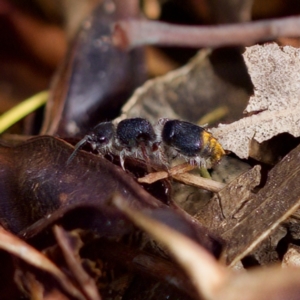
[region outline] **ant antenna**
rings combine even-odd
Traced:
[[[67,161],[67,165],[69,165],[76,155],[78,151],[79,151],[82,146],[86,144],[89,138],[87,135],[86,137],[85,137],[76,144],[74,150],[70,156]]]

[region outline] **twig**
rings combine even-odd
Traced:
[[[161,171],[150,173],[147,175],[138,179],[139,184],[140,183],[144,183],[151,184],[159,180],[165,179],[169,177],[169,176],[173,176],[190,171],[196,167],[189,164],[185,163],[183,164],[181,164],[172,168],[167,171]]]
[[[151,184],[159,180],[168,178],[170,176],[174,178],[174,179],[187,185],[189,185],[204,189],[210,191],[214,192],[218,192],[226,186],[222,183],[209,179],[197,176],[185,172],[189,171],[195,168],[195,167],[188,164],[183,164],[172,168],[168,171],[163,171],[151,173],[145,176],[138,179],[138,182],[143,183]]]
[[[198,48],[203,47],[211,47],[230,46],[243,45],[247,46],[252,45],[258,42],[270,41],[282,37],[300,37],[300,17],[288,17],[286,18],[258,21],[226,25],[208,26],[191,26],[175,25],[157,21],[137,20],[133,20],[121,21],[115,24],[113,35],[113,41],[115,45],[121,48],[126,49],[144,45],[150,45],[173,46]]]
[[[225,184],[209,179],[193,175],[194,174],[192,174],[186,173],[173,176],[174,179],[187,185],[193,186],[207,190],[213,192],[218,192],[225,187]]]
[[[203,124],[210,124],[218,121],[222,118],[229,114],[230,111],[228,106],[224,105],[217,107],[213,110],[210,112],[206,114],[197,121],[197,123],[199,126],[203,126]]]

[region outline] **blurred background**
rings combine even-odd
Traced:
[[[49,89],[54,73],[70,55],[70,51],[82,22],[102,0],[63,0],[59,1],[45,0],[30,0],[26,1],[14,0],[0,0],[0,113],[3,113],[18,103],[42,90]],[[260,0],[253,1],[197,0],[143,0],[138,3],[140,11],[144,17],[180,24],[208,24],[225,23],[287,16],[299,14],[300,10],[300,2],[296,0]],[[148,78],[163,74],[184,64],[196,53],[196,49],[146,47],[146,72]],[[298,41],[283,40],[280,42],[298,46]],[[14,126],[9,132],[20,132],[19,126]],[[22,129],[23,134],[26,130]]]

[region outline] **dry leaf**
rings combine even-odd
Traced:
[[[262,45],[256,45],[248,48],[244,54],[244,58],[253,83],[255,87],[255,94],[250,98],[249,103],[245,111],[247,113],[258,113],[265,110],[274,111],[282,111],[289,110],[289,114],[293,112],[292,109],[298,109],[300,92],[299,88],[300,84],[300,50],[289,46],[279,47],[276,43]]]
[[[234,216],[246,207],[243,207],[252,195],[252,189],[258,185],[260,181],[260,166],[255,166],[254,168],[244,173],[228,184],[225,188],[215,195],[207,205],[199,209],[196,217],[200,222],[208,227],[213,231],[223,233],[240,221]]]
[[[300,136],[300,110],[299,106],[300,98],[300,53],[299,49],[288,46],[281,48],[276,44],[267,44],[263,46],[258,45],[247,48],[244,57],[246,64],[255,87],[254,96],[251,97],[245,112],[250,113],[256,113],[228,125],[219,125],[219,127],[211,130],[213,134],[219,141],[225,149],[233,152],[241,158],[249,158],[251,141],[253,139],[260,143],[270,139],[278,134],[287,132],[296,137]]]
[[[233,265],[239,260],[243,258],[265,239],[284,221],[298,208],[300,203],[299,190],[299,173],[298,164],[300,147],[298,146],[269,172],[268,178],[263,188],[257,193],[252,192],[253,188],[259,184],[260,180],[260,167],[257,167],[240,176],[230,183],[212,199],[212,201],[198,213],[197,218],[204,225],[220,235],[227,242],[224,254],[224,259],[227,264]]]
[[[77,289],[64,273],[51,261],[44,255],[31,246],[12,234],[0,227],[0,248],[21,259],[33,266],[47,272],[53,276],[61,285],[68,293],[77,299],[85,299],[81,292]]]
[[[229,227],[220,234],[228,242],[227,247],[224,253],[226,258],[227,263],[233,264],[240,259],[244,257],[249,253],[262,241],[295,211],[300,206],[299,175],[298,163],[300,152],[299,154],[300,147],[298,146],[270,171],[266,184],[257,194],[251,194],[245,205],[241,207],[239,213],[235,213],[233,217],[227,219],[225,223],[232,223]]]
[[[221,265],[201,247],[185,237],[157,221],[150,218],[142,213],[130,208],[122,198],[116,197],[112,202],[137,225],[149,233],[162,243],[164,243],[193,282],[201,299],[219,300],[220,299],[230,300],[235,299],[257,300],[272,299],[299,299],[299,277],[300,271],[296,269],[288,270],[283,270],[277,266],[269,268],[250,270],[247,272],[232,272]]]
[[[54,232],[58,243],[63,253],[65,259],[74,277],[78,283],[81,289],[84,293],[87,299],[92,300],[101,300],[97,287],[94,280],[88,275],[81,264],[80,258],[78,253],[80,249],[76,249],[72,243],[75,238],[77,243],[81,242],[77,236],[73,236],[69,233],[65,231],[62,227],[55,225],[54,228]]]
[[[58,70],[54,78],[43,124],[42,134],[47,134],[63,136],[71,136],[84,133],[101,121],[111,119],[118,115],[121,107],[132,93],[134,89],[143,83],[145,79],[143,49],[141,48],[126,52],[118,49],[111,43],[110,34],[113,23],[123,18],[137,18],[140,13],[137,1],[131,0],[124,5],[124,1],[118,0],[114,1],[98,1],[97,5],[83,22],[81,28],[70,45],[69,50],[61,66]]]
[[[121,197],[115,197],[113,200],[113,204],[130,218],[136,225],[149,232],[152,236],[165,245],[176,258],[194,283],[198,283],[195,285],[200,296],[204,295],[207,299],[211,299],[215,289],[221,284],[227,271],[223,266],[219,265],[215,259],[203,248],[199,246],[187,237],[172,230],[170,227],[163,224],[138,211],[131,209]]]
[[[230,107],[230,114],[225,116],[225,121],[231,121],[241,116],[241,112],[252,91],[252,86],[240,53],[231,49],[223,49],[223,51],[212,51],[205,49],[197,54],[191,61],[184,66],[165,75],[148,81],[142,86],[138,88],[122,109],[122,114],[119,119],[134,117],[143,117],[154,123],[162,117],[185,119],[196,123],[202,116],[207,114],[221,106],[224,107],[224,103]]]

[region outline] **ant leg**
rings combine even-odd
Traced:
[[[141,147],[142,156],[146,164],[148,174],[149,172],[150,174],[152,170],[151,165],[150,158],[148,154],[146,145],[143,143],[142,142]]]
[[[168,171],[170,167],[170,163],[168,157],[168,153],[167,153],[168,151],[164,148],[166,147],[159,146],[158,151],[157,149],[158,154],[158,158],[163,167]]]
[[[122,150],[119,155],[120,160],[120,164],[123,170],[125,171],[125,165],[124,167],[125,159],[125,155],[124,150]]]

